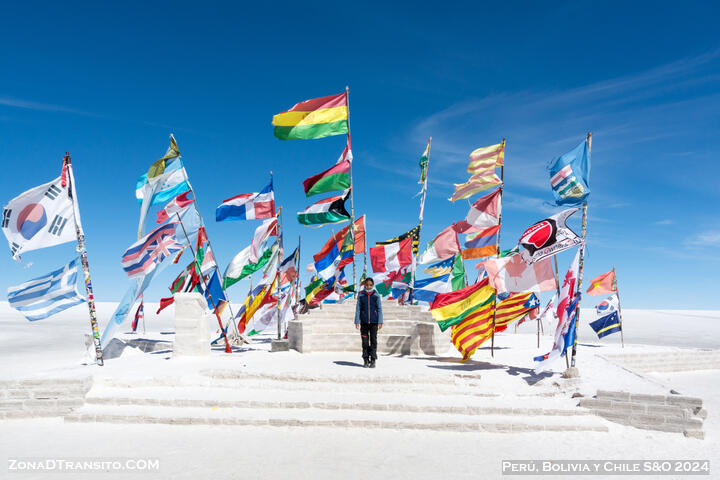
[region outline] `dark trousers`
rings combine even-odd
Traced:
[[[360,322],[360,329],[362,341],[363,354],[362,355],[365,360],[377,360],[377,340],[378,324],[374,323],[364,323]]]

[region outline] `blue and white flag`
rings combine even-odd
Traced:
[[[216,221],[233,220],[241,220],[264,219],[276,216],[272,178],[270,182],[262,191],[238,195],[225,200],[216,208]]]
[[[414,299],[420,302],[431,304],[435,298],[436,295],[440,293],[446,293],[452,291],[452,284],[450,280],[450,274],[446,274],[441,276],[424,279],[416,279],[414,286]]]
[[[78,259],[74,259],[65,266],[46,275],[26,282],[22,284],[8,289],[8,301],[11,307],[19,311],[30,321],[40,320],[84,302],[85,298],[77,289],[77,263]]]
[[[599,338],[602,338],[613,333],[620,332],[622,328],[619,313],[619,300],[617,294],[613,294],[596,306],[596,311],[598,316],[597,320],[589,323],[590,327],[595,331]]]
[[[590,152],[588,147],[587,140],[585,140],[572,150],[556,159],[549,166],[550,181],[556,205],[569,205],[574,206],[582,204],[590,193],[589,185],[590,163]]]

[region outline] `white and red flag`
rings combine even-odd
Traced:
[[[506,257],[489,259],[481,263],[487,273],[490,283],[498,293],[510,292],[511,293],[552,291],[556,289],[556,282],[550,257],[545,258],[533,264],[529,265],[523,260],[520,254],[513,254]]]
[[[410,236],[401,241],[378,246],[370,248],[371,265],[374,272],[382,272],[398,270],[402,267],[412,263],[412,245],[413,237]]]
[[[488,228],[499,224],[499,218],[501,210],[501,189],[499,188],[492,193],[482,197],[472,204],[466,218],[467,223],[477,228],[482,229]]]
[[[262,246],[269,237],[274,235],[278,235],[278,223],[277,218],[271,218],[264,221],[260,226],[256,228],[251,244],[250,255],[250,261],[256,264],[263,252]]]

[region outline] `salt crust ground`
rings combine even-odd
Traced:
[[[702,441],[675,434],[644,431],[609,423],[611,433],[575,432],[558,434],[536,433],[493,434],[315,428],[295,429],[282,428],[91,424],[65,424],[59,419],[0,421],[0,463],[12,457],[160,457],[161,471],[145,478],[276,478],[319,479],[384,477],[389,478],[499,478],[501,459],[711,459],[712,476],[720,469],[720,370],[636,375],[602,359],[603,354],[658,352],[720,347],[720,311],[625,311],[626,349],[619,348],[617,336],[599,342],[587,327],[581,328],[578,364],[583,378],[576,388],[585,395],[593,395],[598,388],[667,394],[670,388],[703,398],[709,415],[705,425],[706,439]],[[534,324],[523,325],[518,333],[498,334],[494,360],[486,346],[468,364],[458,364],[455,350],[440,358],[382,357],[375,372],[357,368],[358,355],[349,353],[300,355],[296,352],[269,353],[269,336],[260,336],[254,344],[230,355],[216,351],[205,360],[172,360],[169,353],[144,354],[135,349],[126,350],[121,358],[108,361],[105,367],[85,365],[82,335],[89,331],[86,312],[81,305],[49,321],[29,323],[5,304],[0,304],[0,378],[63,377],[94,375],[117,377],[189,376],[202,369],[237,369],[259,373],[297,373],[305,375],[379,375],[387,376],[469,374],[482,376],[480,391],[508,396],[527,395],[530,404],[534,395],[554,390],[564,362],[544,378],[531,375],[532,357],[551,348],[550,325],[537,348]],[[149,313],[144,338],[172,341],[172,310],[157,317]],[[98,305],[100,319],[108,318],[114,305]],[[47,474],[22,474],[17,478],[47,478]],[[136,474],[112,474],[109,478],[138,478]],[[62,478],[99,478],[97,473]],[[15,477],[2,467],[0,478]],[[592,311],[582,311],[587,319]]]

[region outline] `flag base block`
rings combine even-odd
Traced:
[[[579,368],[575,367],[569,367],[563,372],[562,377],[563,378],[569,379],[574,378],[580,378]]]
[[[288,340],[286,339],[273,339],[271,342],[271,352],[276,352],[289,351],[289,347]]]

